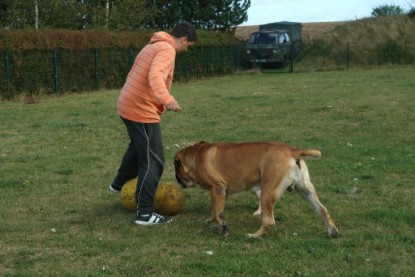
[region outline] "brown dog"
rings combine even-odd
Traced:
[[[295,189],[302,197],[308,201],[326,225],[329,237],[334,238],[338,236],[338,230],[331,219],[327,209],[320,203],[314,187],[310,180],[309,172],[303,157],[320,157],[320,150],[310,150],[296,149],[289,145],[276,142],[215,143],[201,141],[181,150],[175,155],[174,162],[177,181],[184,187],[198,184],[202,187],[211,191],[212,201],[212,207],[211,216],[208,220],[217,222],[221,227],[221,235],[228,235],[228,226],[221,216],[224,209],[226,197],[231,193],[254,189],[260,185],[260,207],[254,214],[263,214],[262,226],[253,234],[249,234],[250,237],[259,237],[265,234],[275,225],[274,212],[274,205],[283,195],[285,191]]]

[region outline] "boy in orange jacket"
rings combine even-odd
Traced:
[[[164,150],[160,125],[160,117],[164,110],[180,112],[182,108],[170,93],[173,77],[176,54],[184,52],[196,42],[197,37],[195,29],[190,23],[182,22],[174,27],[171,35],[162,31],[154,33],[150,41],[138,54],[125,82],[118,99],[117,109],[118,113],[126,127],[131,141],[123,157],[116,177],[109,187],[112,192],[120,192],[123,185],[129,180],[138,177],[136,193],[137,210],[135,223],[141,225],[152,225],[172,222],[171,217],[161,215],[154,212],[153,201],[155,192],[164,169]]]

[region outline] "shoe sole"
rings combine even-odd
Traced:
[[[154,223],[150,223],[146,221],[142,221],[138,220],[135,221],[135,224],[140,225],[146,226],[157,225],[167,224],[172,222],[172,219],[169,220],[169,221]]]
[[[112,187],[110,183],[109,188],[109,190],[114,193],[120,193],[120,190],[117,190]]]

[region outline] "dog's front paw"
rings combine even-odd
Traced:
[[[223,237],[227,237],[229,234],[229,229],[227,225],[223,225],[221,231],[220,230],[220,235],[225,236]]]
[[[333,227],[330,231],[329,229],[328,236],[329,234],[329,238],[338,238],[339,234],[339,232],[337,228]]]

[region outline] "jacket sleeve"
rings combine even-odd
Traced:
[[[165,106],[176,99],[171,95],[169,90],[170,88],[171,77],[168,76],[173,74],[175,58],[176,53],[173,47],[169,45],[163,45],[158,50],[155,55],[150,66],[149,75],[148,74],[150,88],[153,95],[161,105]]]

